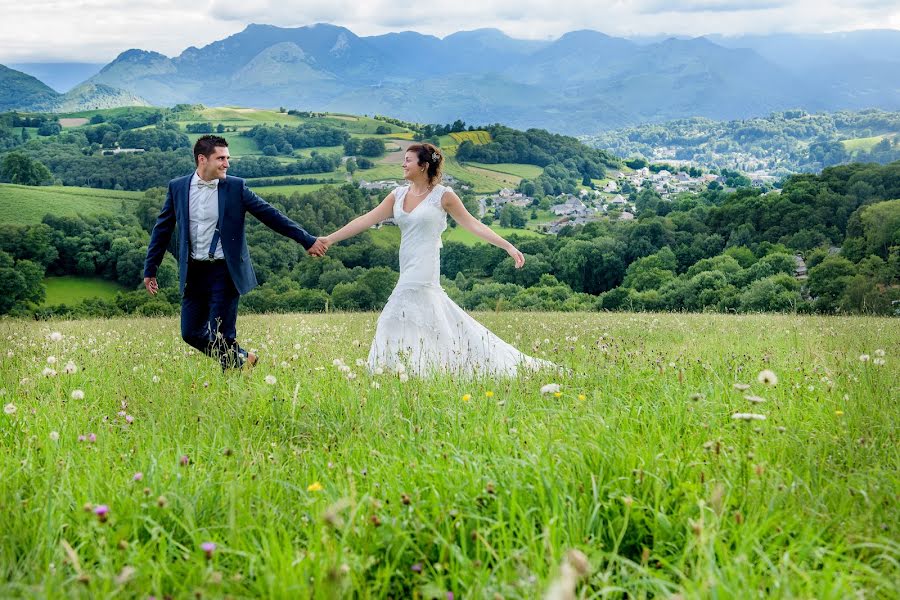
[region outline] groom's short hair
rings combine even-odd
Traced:
[[[195,143],[193,149],[195,164],[199,164],[199,156],[202,155],[208,158],[214,153],[216,147],[228,147],[228,142],[223,137],[212,135],[202,135]]]

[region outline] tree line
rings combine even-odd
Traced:
[[[827,169],[818,175],[797,175],[787,180],[781,193],[748,189],[730,193],[719,190],[683,194],[672,201],[644,201],[634,222],[600,221],[563,229],[558,236],[511,238],[526,255],[525,267],[515,270],[504,251],[492,246],[446,242],[442,251],[442,282],[449,295],[467,309],[605,310],[776,311],[834,313],[894,314],[900,288],[900,161],[888,165],[856,164]],[[164,198],[163,188],[148,191],[135,209],[110,216],[80,217],[46,217],[39,226],[0,226],[0,268],[21,275],[9,279],[5,311],[20,315],[141,314],[176,314],[179,303],[175,260],[168,254],[160,269],[161,295],[152,299],[140,287],[141,268],[151,229]],[[261,286],[245,296],[242,311],[317,311],[329,308],[357,310],[380,309],[398,277],[398,241],[373,230],[335,246],[323,260],[308,259],[300,246],[251,219],[248,223],[248,241]],[[351,185],[327,187],[314,193],[266,196],[272,203],[315,235],[332,231],[379,202],[383,193],[365,192]],[[96,276],[114,280],[137,291],[122,293],[113,301],[92,301],[81,306],[34,308],[40,285],[36,273]],[[809,277],[797,278],[798,257],[805,261]]]

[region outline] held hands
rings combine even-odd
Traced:
[[[145,277],[143,281],[146,289],[150,295],[156,295],[159,289],[157,279],[156,277]]]
[[[326,236],[317,238],[315,242],[307,251],[310,256],[317,257],[323,257],[332,243],[330,239]]]
[[[511,243],[506,250],[509,255],[513,258],[514,262],[515,268],[521,268],[525,262],[525,258],[522,252],[521,252],[514,246]]]

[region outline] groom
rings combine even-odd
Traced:
[[[247,188],[243,179],[225,175],[229,165],[228,143],[224,138],[204,134],[194,145],[193,153],[197,167],[195,172],[169,182],[165,203],[152,232],[144,268],[144,285],[152,296],[158,292],[157,271],[173,232],[177,229],[180,290],[182,294],[181,333],[185,342],[202,352],[219,360],[223,369],[256,364],[258,357],[240,347],[236,340],[236,321],[239,298],[258,284],[251,264],[244,233],[245,217],[247,211],[273,230],[302,244],[312,256],[324,256],[325,245]]]

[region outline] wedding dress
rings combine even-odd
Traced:
[[[451,189],[439,184],[410,212],[404,211],[404,198],[409,189],[408,185],[394,189],[393,217],[401,232],[399,256],[400,274],[397,284],[377,321],[375,337],[368,356],[368,369],[404,370],[420,376],[442,372],[463,375],[515,375],[519,368],[535,369],[555,366],[552,362],[527,356],[489,331],[450,299],[439,284],[441,235],[447,226],[447,214],[441,206],[442,195]]]

